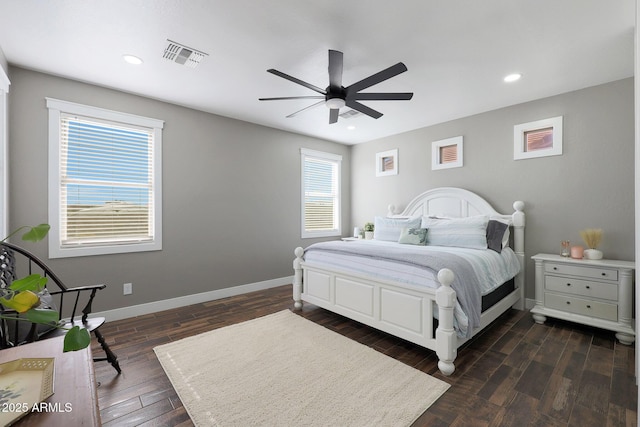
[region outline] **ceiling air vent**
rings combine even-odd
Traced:
[[[170,40],[167,40],[168,44],[165,48],[163,58],[194,69],[208,54],[185,46]]]
[[[340,117],[346,119],[354,118],[359,116],[363,114],[361,112],[351,109],[349,109],[343,113],[339,114]]]

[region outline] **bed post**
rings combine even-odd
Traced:
[[[302,269],[301,265],[304,252],[303,247],[298,247],[293,251],[296,257],[293,262],[294,275],[293,284],[293,291],[294,309],[302,309],[302,300],[301,296],[302,292]]]
[[[525,265],[524,232],[525,225],[524,202],[520,201],[516,201],[513,205],[515,211],[512,215],[512,219],[514,232],[514,251],[520,263],[520,272],[515,278],[515,284],[519,290],[520,297],[518,302],[512,307],[519,310],[525,310]]]
[[[438,366],[443,375],[448,376],[454,372],[455,368],[453,361],[455,360],[457,353],[457,340],[456,333],[453,326],[454,314],[454,306],[456,299],[456,292],[450,287],[454,279],[454,273],[445,267],[438,272],[437,278],[441,285],[436,291],[436,302],[438,307],[439,321],[436,331],[436,353],[439,359]]]

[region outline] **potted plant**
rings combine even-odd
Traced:
[[[369,240],[373,239],[374,233],[374,224],[370,222],[366,222],[368,223],[365,223],[364,228],[365,239]]]
[[[585,259],[596,260],[602,259],[603,255],[602,251],[598,250],[597,247],[601,242],[603,233],[602,229],[593,229],[591,228],[580,231],[580,234],[588,249],[584,250],[584,254],[583,255]]]

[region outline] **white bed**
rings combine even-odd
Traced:
[[[454,363],[458,347],[510,308],[524,309],[524,228],[525,224],[524,203],[519,201],[514,203],[515,212],[511,214],[500,214],[481,197],[467,190],[456,188],[437,188],[421,194],[412,200],[401,213],[395,213],[393,206],[389,208],[389,217],[400,218],[440,217],[461,218],[484,216],[510,224],[511,247],[520,270],[513,280],[515,289],[480,314],[477,326],[461,337],[456,321],[460,312],[456,293],[451,286],[456,278],[453,271],[447,268],[440,269],[437,274],[437,283],[431,288],[412,281],[413,274],[409,268],[401,267],[404,276],[395,278],[384,274],[372,275],[365,264],[353,269],[348,263],[335,265],[319,256],[313,261],[304,260],[304,249],[299,247],[295,249],[293,295],[295,308],[300,309],[304,301],[334,312],[435,351],[439,359],[438,367],[444,375],[451,375],[455,369]],[[434,318],[438,319],[434,334]]]

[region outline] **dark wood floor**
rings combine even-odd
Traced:
[[[544,325],[536,325],[527,312],[511,310],[459,350],[455,373],[450,377],[444,377],[437,371],[437,360],[433,352],[307,304],[300,315],[451,384],[451,388],[415,422],[415,426],[636,426],[637,390],[634,377],[634,348],[617,343],[612,333],[559,321],[550,321]],[[100,329],[117,355],[124,373],[119,377],[107,362],[97,362],[96,369],[100,410],[104,426],[192,426],[189,418],[152,350],[154,346],[292,307],[290,285],[106,324]],[[99,354],[99,348],[93,343],[94,356]]]

